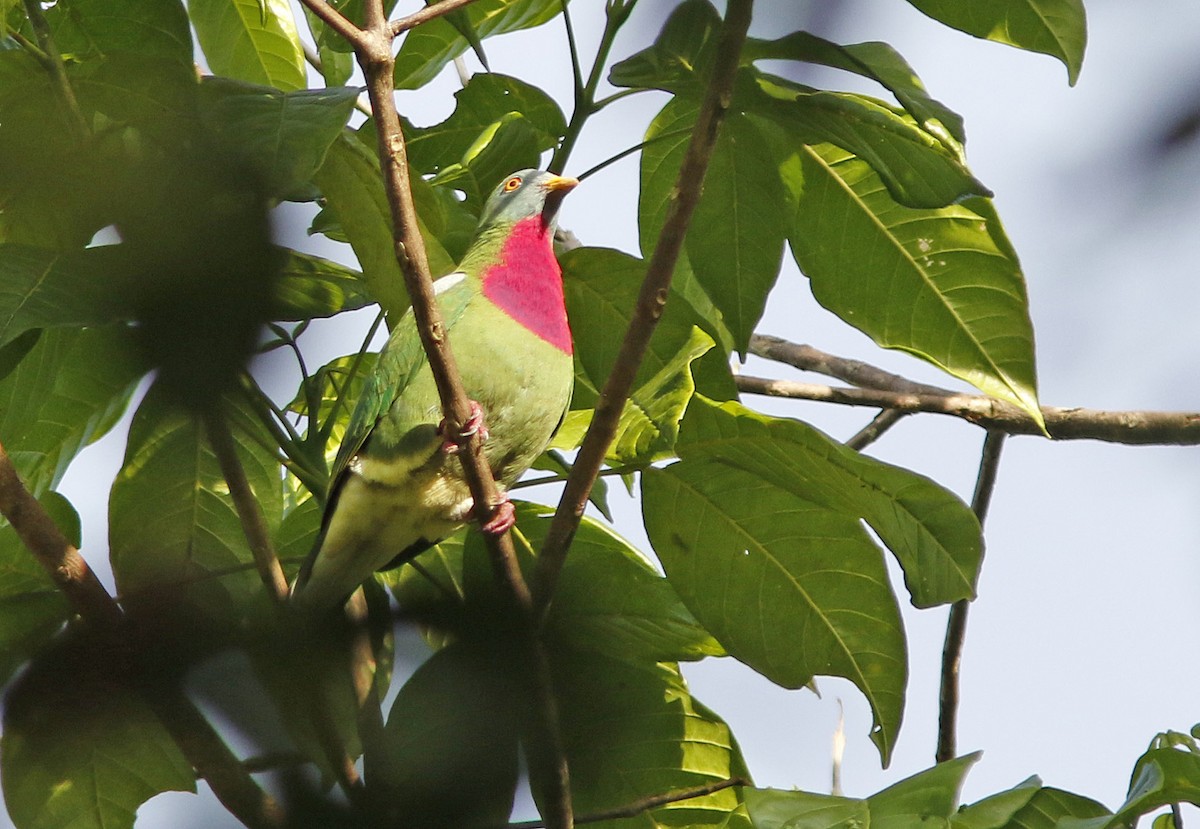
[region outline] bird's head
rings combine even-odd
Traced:
[[[523,220],[540,215],[543,228],[549,230],[553,228],[559,207],[565,195],[579,183],[577,179],[561,176],[545,171],[527,169],[510,174],[494,189],[484,207],[480,217],[480,228],[501,225],[514,225]]]

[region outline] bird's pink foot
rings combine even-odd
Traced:
[[[442,450],[449,454],[457,453],[476,433],[480,434],[483,442],[487,441],[489,437],[489,432],[485,423],[483,410],[475,400],[470,400],[470,414],[458,434],[450,434],[448,426],[444,418],[437,429],[444,439]]]
[[[497,504],[491,518],[481,526],[481,531],[494,535],[500,535],[516,524],[515,507],[505,494],[504,500]]]

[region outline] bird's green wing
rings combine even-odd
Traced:
[[[349,462],[362,448],[379,422],[408,387],[427,362],[410,308],[399,321],[381,352],[371,376],[364,383],[361,395],[352,414],[331,473],[330,495],[335,491]],[[447,330],[451,330],[463,315],[473,295],[469,282],[462,274],[454,273],[435,281],[435,289],[449,283],[449,287],[439,290],[437,299]]]

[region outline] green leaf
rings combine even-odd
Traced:
[[[965,806],[952,816],[951,823],[953,829],[1003,829],[1009,825],[1014,815],[1028,804],[1042,788],[1042,781],[1034,775],[1012,789],[984,798],[969,806]]]
[[[579,814],[588,814],[628,804],[638,798],[748,774],[738,746],[726,723],[690,695],[676,665],[668,663],[632,665],[596,655],[556,651],[552,658],[559,696],[562,735],[569,763],[575,807]],[[736,789],[726,789],[704,797],[669,804],[640,817],[595,824],[606,829],[661,826],[724,827],[750,829]],[[531,781],[536,795],[541,783],[535,775]]]
[[[992,192],[974,177],[966,167],[961,146],[953,138],[920,128],[910,117],[873,98],[855,94],[816,91],[773,76],[755,73],[751,78],[744,69],[739,99],[749,111],[766,117],[784,131],[774,141],[781,159],[794,154],[798,143],[813,145],[829,142],[849,151],[871,165],[896,201],[909,207],[928,208],[942,207],[972,195],[990,196]]]
[[[823,65],[847,71],[876,81],[889,90],[920,125],[927,130],[945,129],[959,145],[966,140],[961,116],[930,96],[921,81],[907,61],[887,43],[875,42],[841,45],[804,31],[798,31],[774,40],[748,38],[742,53],[742,61],[747,64],[760,60],[792,60]]]
[[[269,192],[282,199],[301,194],[323,162],[327,151],[346,125],[358,94],[358,88],[343,87],[282,93],[275,89],[210,76],[200,85],[200,102],[206,125],[228,146],[235,147],[255,162],[263,172]]]
[[[431,174],[453,164],[459,163],[484,132],[515,112],[533,131],[536,152],[552,149],[566,130],[566,121],[557,103],[542,90],[516,78],[496,73],[480,73],[472,76],[467,85],[455,93],[456,103],[455,111],[445,121],[429,127],[412,129],[407,133],[409,160],[413,168]]]
[[[688,410],[678,446],[681,459],[713,460],[750,473],[798,497],[858,521],[865,521],[901,563],[914,605],[924,608],[973,597],[982,554],[981,530],[975,515],[959,498],[927,478],[857,453],[801,421],[769,417],[752,411],[735,402],[718,405],[700,397]]]
[[[385,755],[381,764],[368,761],[367,774],[385,783],[389,807],[416,826],[444,827],[501,825],[509,818],[518,777],[518,724],[521,719],[512,668],[495,650],[460,642],[439,650],[402,686],[389,713],[384,734]]]
[[[676,6],[651,46],[614,65],[610,71],[609,82],[618,87],[655,88],[696,97],[704,90],[703,74],[713,54],[717,33],[721,25],[721,16],[708,0],[686,0]]]
[[[876,718],[872,733],[886,765],[900,726],[907,672],[905,639],[899,613],[880,553],[855,520],[808,502],[756,476],[711,460],[694,460],[642,471],[643,515],[649,537],[670,581],[687,607],[729,653],[783,687],[802,688],[817,674],[841,676],[853,681],[867,697]]]
[[[132,420],[124,463],[113,485],[109,505],[109,542],[111,562],[120,594],[129,602],[187,602],[216,619],[237,619],[245,612],[248,601],[263,596],[262,585],[251,564],[253,560],[220,468],[202,429],[194,417],[172,405],[156,385],[143,400]],[[272,533],[282,520],[282,483],[278,459],[248,436],[240,432],[233,434],[247,478]],[[252,415],[246,414],[238,420],[253,423]]]
[[[974,0],[968,5],[955,0],[908,0],[912,5],[927,15],[947,25],[975,36],[1056,57],[1066,66],[1070,83],[1074,86],[1080,70],[1086,45],[1086,17],[1083,0]]]
[[[83,448],[109,431],[123,413],[133,389],[144,368],[128,356],[128,337],[118,328],[78,330],[46,329],[20,365],[0,383],[0,439],[27,486],[36,496],[57,485],[70,462]]]
[[[416,89],[431,81],[446,65],[469,48],[469,43],[452,23],[443,17],[425,23],[407,32],[396,58],[395,83],[397,89]],[[562,0],[480,0],[464,8],[468,24],[472,26],[480,39],[540,25],[559,15],[562,10]]]
[[[391,215],[384,189],[377,157],[355,137],[345,133],[331,146],[315,179],[356,254],[372,296],[396,319],[409,305],[394,247]],[[453,271],[454,263],[434,237],[422,227],[431,269],[435,277]]]
[[[762,314],[767,297],[779,273],[786,231],[786,200],[769,145],[751,120],[734,113],[725,117],[705,178],[704,190],[687,233],[686,245],[693,272],[723,316],[735,339],[735,347],[744,356],[749,339]]]
[[[1068,819],[1076,819],[1087,820],[1106,817],[1111,813],[1105,807],[1091,799],[1062,790],[1046,787],[1038,790],[1028,802],[1014,813],[1009,821],[1003,825],[1002,829],[1058,829]]]
[[[1110,820],[1102,825],[1108,827],[1133,825],[1139,817],[1171,803],[1189,803],[1200,806],[1200,754],[1173,748],[1153,748],[1141,756],[1136,763],[1125,801],[1116,811]]]
[[[188,8],[199,41],[213,73],[288,91],[302,89],[308,85],[302,48],[291,6],[286,0],[190,0]]]
[[[692,660],[725,654],[715,640],[698,624],[671,587],[638,550],[608,527],[585,516],[572,541],[571,552],[561,573],[546,623],[546,632],[551,639],[574,650],[592,652],[635,665],[669,661]],[[522,504],[518,514],[518,529],[525,542],[522,546],[531,556],[543,545],[553,511],[538,504]],[[467,544],[483,544],[479,533],[472,533]]]
[[[467,206],[475,213],[480,212],[492,190],[503,178],[514,170],[540,166],[539,138],[537,132],[520,113],[509,113],[485,129],[463,155],[461,162],[448,165],[430,182],[435,185],[450,186],[465,193]]]
[[[575,388],[572,407],[579,410],[592,408],[615,362],[631,319],[645,271],[645,262],[614,249],[581,247],[562,256],[565,300],[575,343]],[[708,299],[688,272],[681,268],[673,280],[667,302],[635,380],[635,404],[647,408],[654,405],[653,397],[644,396],[640,390],[674,364],[677,372],[683,367],[680,357],[695,348],[693,331],[696,326],[721,345],[690,361],[690,372],[698,388],[708,396],[727,399],[736,395],[728,365],[730,337],[715,308],[698,309],[696,305]]]
[[[366,295],[362,274],[332,261],[293,250],[284,250],[285,258],[279,273],[272,317],[284,321],[297,321],[319,317],[329,317],[343,311],[361,309],[373,301]]]
[[[184,5],[178,0],[73,0],[67,7],[55,5],[45,10],[46,18],[53,31],[55,42],[59,49],[75,63],[108,59],[115,53],[128,53],[169,61],[193,71],[193,48]]]
[[[798,265],[810,279],[815,298],[824,306],[883,346],[907,351],[980,388],[985,393],[1016,404],[1041,423],[1037,399],[1032,328],[1024,280],[1018,262],[990,202],[976,198],[935,210],[908,209],[893,201],[869,165],[840,149],[822,145],[800,148],[782,163],[783,179],[795,199],[796,208],[788,238]]]
[[[16,532],[6,521],[0,521],[0,684],[6,683],[16,669],[43,646],[72,615],[67,601],[45,570],[21,541]],[[50,490],[39,499],[61,530],[70,537],[72,527],[63,517],[73,518],[75,536],[72,540],[78,546],[78,515],[64,497]]]
[[[17,829],[51,829],[68,826],[78,829],[131,829],[138,806],[163,791],[196,791],[192,767],[140,696],[130,688],[124,662],[87,639],[66,639],[39,656],[8,693],[5,702],[3,737],[0,741],[0,771],[8,813]],[[64,713],[69,711],[69,727],[64,727]]]
[[[745,794],[746,804],[755,829],[832,829],[836,827],[871,827],[875,829],[907,829],[917,826],[933,829],[948,829],[957,805],[959,792],[966,773],[980,755],[976,753],[939,764],[933,768],[903,780],[865,800],[772,789],[746,789]]]
[[[787,224],[785,191],[781,188],[773,154],[752,121],[731,113],[723,127],[705,181],[705,190],[686,236],[686,250],[695,278],[721,316],[720,325],[731,333],[733,347],[743,351],[779,270]],[[639,207],[639,236],[642,253],[648,260],[657,245],[698,111],[696,102],[676,97],[655,118],[646,132],[647,146],[642,150]]]
[[[529,469],[533,470],[548,471],[553,473],[563,481],[568,477],[573,466],[560,451],[553,449],[547,449],[534,463]],[[608,502],[608,484],[604,478],[596,478],[588,497],[589,502],[611,523],[613,519]],[[515,488],[510,486],[510,491]]]

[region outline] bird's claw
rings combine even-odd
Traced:
[[[477,432],[481,437],[483,443],[489,439],[489,431],[485,423],[483,410],[476,401],[470,400],[470,414],[457,434],[450,434],[447,422],[444,418],[439,425],[438,430],[444,439],[442,449],[446,454],[456,454]]]
[[[500,535],[516,524],[515,508],[507,496],[502,496],[503,500],[496,504],[491,518],[481,525],[481,530],[486,533],[494,535]]]

